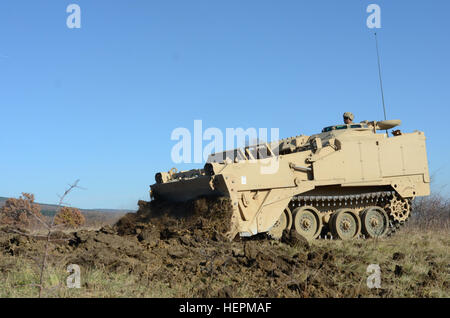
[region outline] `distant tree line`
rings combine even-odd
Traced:
[[[44,216],[52,216],[55,214],[50,211],[45,211],[45,213],[41,213],[41,208],[39,204],[34,202],[35,199],[33,194],[27,193],[23,193],[19,198],[8,198],[5,203],[0,209],[0,225],[8,225],[16,227],[29,228],[33,228],[38,227],[44,218]],[[76,228],[86,224],[86,219],[82,212],[79,209],[70,207],[62,207],[55,216],[55,225],[62,225],[67,228]]]

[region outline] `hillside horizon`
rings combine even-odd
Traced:
[[[129,209],[115,209],[93,208],[85,209],[81,208],[78,208],[81,212],[91,212],[112,213],[123,213],[134,212],[138,209],[135,210]],[[58,209],[58,205],[56,204],[52,204],[36,202],[35,203],[39,204],[41,208],[41,212],[45,214],[50,214],[54,213]],[[9,197],[1,197],[0,195],[0,207],[2,207],[5,203],[8,198]],[[78,207],[74,206],[69,206],[72,207],[76,208]],[[68,206],[69,205],[62,205],[64,206]]]

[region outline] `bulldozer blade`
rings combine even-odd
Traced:
[[[213,189],[211,183],[211,176],[202,176],[197,178],[165,183],[156,184],[152,186],[152,194],[156,197],[163,199],[167,201],[180,202],[188,201],[202,196],[225,196],[227,195],[226,191],[221,191],[218,189]]]

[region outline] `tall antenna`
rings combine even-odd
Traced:
[[[385,107],[384,94],[382,81],[381,70],[380,60],[378,44],[377,35],[376,31],[374,34],[375,35],[376,47],[378,64],[378,68],[380,85],[381,90],[382,102],[384,114],[384,118],[386,121],[386,111]]]

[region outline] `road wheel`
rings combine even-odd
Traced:
[[[289,208],[287,206],[276,222],[268,232],[268,233],[272,238],[276,239],[280,239],[284,230],[290,230],[290,229],[292,225],[292,214]]]
[[[349,240],[358,237],[361,229],[361,223],[360,219],[357,214],[353,211],[349,209],[340,209],[333,214],[330,219],[330,227],[332,234],[334,238],[338,238],[342,240]]]
[[[389,224],[389,220],[387,214],[383,208],[375,206],[365,208],[361,215],[362,231],[366,237],[372,238],[385,236],[388,230]]]
[[[293,223],[294,227],[297,232],[308,240],[312,240],[316,238],[320,235],[322,227],[322,222],[321,218],[317,209],[311,206],[305,206],[296,208],[293,212],[293,219],[294,217]]]

